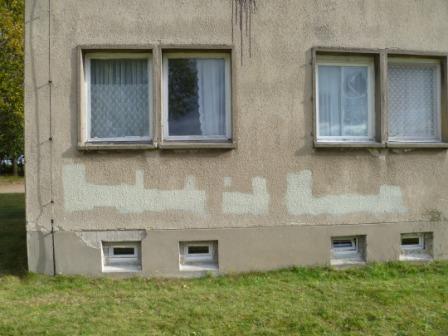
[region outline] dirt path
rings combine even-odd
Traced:
[[[9,183],[7,184],[0,184],[0,193],[24,193],[25,191],[24,184],[22,183]]]

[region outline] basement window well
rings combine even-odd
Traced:
[[[179,249],[180,253],[179,258],[179,266],[181,271],[209,271],[218,270],[218,264],[217,241],[196,241],[192,242],[179,242]]]
[[[401,236],[401,249],[400,260],[407,261],[423,261],[432,259],[432,247],[433,237],[432,233],[402,233]]]
[[[340,265],[361,264],[365,262],[365,236],[351,236],[347,237],[331,237],[331,264],[336,266]]]
[[[102,248],[103,272],[137,272],[141,271],[141,242],[102,242]]]

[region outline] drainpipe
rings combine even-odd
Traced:
[[[51,221],[50,219],[51,225],[52,249],[53,265],[53,275],[56,276],[56,265],[55,242],[54,217],[53,178],[53,136],[52,103],[52,83],[51,60],[51,0],[48,0],[48,74],[49,96],[49,137],[50,165],[50,191]]]

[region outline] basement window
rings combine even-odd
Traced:
[[[140,242],[102,242],[103,262],[103,272],[134,272],[141,271],[141,246]]]
[[[419,233],[413,233],[409,234],[402,234],[401,237],[401,248],[404,249],[423,249],[424,247],[424,241],[423,234]]]
[[[180,270],[191,271],[218,270],[218,266],[217,241],[198,241],[196,242],[180,242],[179,246],[180,252]]]
[[[331,264],[334,265],[357,264],[365,262],[365,236],[352,236],[350,237],[333,237],[331,240]]]
[[[432,259],[432,243],[433,239],[432,237],[432,233],[405,233],[401,235],[401,249],[400,260],[417,261],[423,261]]]

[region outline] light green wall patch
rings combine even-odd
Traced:
[[[144,184],[144,175],[143,171],[136,171],[136,181],[135,185],[120,185],[108,186],[91,184],[86,181],[85,167],[82,165],[74,164],[72,165],[65,165],[63,169],[63,178],[65,209],[70,212],[91,210],[97,207],[110,207],[115,208],[121,213],[141,213],[145,211],[159,212],[173,210],[177,210],[189,212],[200,215],[205,214],[206,195],[205,191],[197,190],[195,184],[195,180],[193,176],[188,176],[183,189],[173,190],[145,189]]]
[[[402,213],[408,211],[403,204],[402,194],[400,188],[396,186],[381,185],[378,195],[366,195],[352,194],[332,195],[317,197],[313,196],[312,191],[312,173],[308,169],[299,173],[294,173],[288,174],[287,181],[286,203],[289,214],[294,215],[315,215],[328,214],[341,215],[359,212],[376,213]]]

